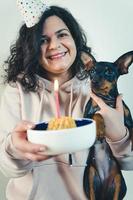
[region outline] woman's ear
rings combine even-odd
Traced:
[[[85,65],[85,68],[88,72],[93,66],[94,68],[94,66],[96,62],[95,58],[90,54],[86,52],[82,52],[81,55],[81,59],[84,65]]]

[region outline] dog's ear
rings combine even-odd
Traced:
[[[93,66],[94,68],[94,66],[96,62],[95,58],[90,54],[86,52],[82,52],[81,55],[81,59],[84,65],[85,65],[85,68],[88,72]]]
[[[133,51],[129,51],[131,52],[128,52],[119,57],[115,62],[116,66],[117,64],[118,70],[120,75],[127,74],[128,73],[128,69],[129,67],[133,62]]]

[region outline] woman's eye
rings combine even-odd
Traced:
[[[67,37],[69,35],[66,33],[61,33],[57,36],[62,38],[63,37]]]
[[[41,44],[46,44],[50,41],[49,40],[48,38],[41,38]]]

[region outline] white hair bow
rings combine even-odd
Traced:
[[[38,23],[39,20],[45,10],[49,8],[49,6],[44,3],[44,0],[17,0],[17,6],[19,9],[21,13],[21,15],[22,15],[27,27],[31,27]]]

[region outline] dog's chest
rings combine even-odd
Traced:
[[[89,101],[88,101],[86,106],[85,109],[84,117],[88,118],[92,118],[95,113],[100,110],[99,106],[97,105],[95,101],[94,101],[91,97]],[[104,102],[108,105],[113,108],[115,107],[115,103],[116,103],[115,99],[111,99],[108,98],[104,99]]]

